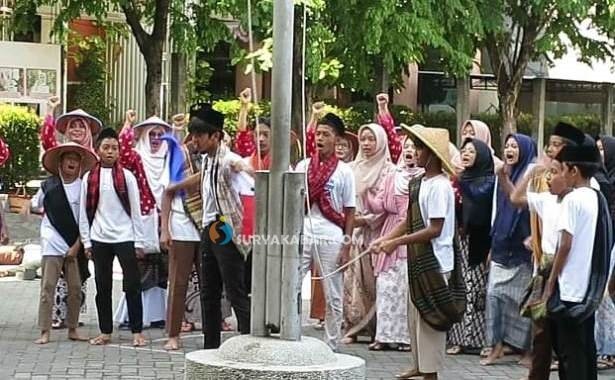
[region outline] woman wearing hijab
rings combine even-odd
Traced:
[[[98,119],[79,109],[62,115],[55,121],[54,114],[55,110],[59,104],[59,97],[53,97],[49,99],[47,107],[47,113],[42,126],[40,138],[43,150],[46,151],[57,146],[63,142],[73,142],[85,147],[93,151],[93,138],[99,133],[102,128],[102,123]],[[54,305],[52,309],[52,328],[57,329],[66,327],[65,321],[67,317],[67,285],[62,273],[56,287],[56,291],[54,299]],[[82,312],[86,312],[87,279],[91,276],[88,269],[88,261],[83,254],[78,256],[81,277],[82,281]],[[32,205],[28,204],[24,206],[24,212],[28,213]],[[56,140],[56,132],[59,132],[63,141]]]
[[[352,244],[352,256],[356,256],[368,248],[372,240],[379,237],[384,220],[384,214],[373,211],[369,199],[376,197],[384,179],[389,173],[395,170],[395,165],[391,162],[386,131],[379,124],[369,124],[361,127],[358,134],[360,141],[359,152],[355,161],[351,163],[356,182],[357,204],[357,213],[355,217],[355,227]],[[346,329],[346,335],[341,343],[351,343],[356,341],[359,335],[373,337],[374,333],[376,285],[372,267],[371,257],[367,255],[347,268],[344,277],[344,325]]]
[[[492,146],[492,139],[490,130],[486,123],[479,120],[467,120],[463,125],[461,132],[461,142],[464,143],[469,138],[481,141],[489,147],[494,164],[495,171],[497,170],[502,166],[503,162],[496,156]],[[451,155],[453,163],[459,172],[463,170],[464,166],[461,161],[461,157],[459,153]]]
[[[406,246],[401,246],[389,255],[383,252],[372,254],[373,271],[376,278],[376,318],[377,322],[375,339],[368,349],[376,351],[391,348],[401,351],[409,351],[410,347],[407,308],[400,306],[399,300],[407,299],[408,295],[407,268],[407,255]],[[406,138],[403,144],[403,151],[395,170],[385,178],[376,197],[368,197],[368,205],[376,214],[383,214],[385,218],[380,236],[384,236],[391,232],[399,223],[405,220],[408,207],[409,195],[409,180],[425,172],[416,166],[415,148],[411,139]]]
[[[467,290],[466,297],[466,310],[462,321],[454,325],[448,335],[448,344],[453,346],[446,353],[451,354],[478,351],[485,346],[485,315],[486,281],[486,260],[490,248],[491,212],[495,182],[494,165],[491,149],[487,144],[477,138],[468,137],[461,146],[461,163],[465,169],[460,173],[458,180],[462,200],[461,215],[459,226],[464,236],[461,240],[462,270]]]
[[[596,312],[595,321],[595,333],[596,349],[598,356],[598,369],[605,369],[615,367],[615,305],[608,296],[604,298]],[[610,136],[600,136],[597,142],[597,146],[600,152],[606,173],[607,180],[611,185],[615,189],[615,138]],[[611,259],[611,267],[613,264],[613,256]],[[611,210],[611,217],[613,218],[613,210]]]
[[[505,139],[504,158],[504,165],[498,173],[492,213],[491,246],[491,259],[487,292],[486,318],[487,322],[487,343],[492,349],[486,359],[480,361],[482,365],[491,365],[504,355],[504,343],[524,353],[521,363],[526,364],[530,341],[531,320],[520,316],[520,304],[526,288],[531,279],[532,273],[531,263],[532,259],[531,252],[528,248],[530,233],[529,212],[527,208],[518,209],[510,202],[510,193],[516,183],[521,180],[536,157],[536,146],[530,137],[520,134],[511,134]]]
[[[158,211],[161,206],[163,193],[170,180],[170,158],[168,144],[161,138],[172,131],[171,126],[158,117],[154,116],[132,127],[130,123],[126,123],[120,134],[120,163],[125,167],[132,162],[141,161],[144,169],[145,178],[154,198],[154,207],[152,211],[143,217],[144,234],[146,242],[145,257],[139,261],[141,277],[143,308],[143,325],[164,328],[166,317],[166,308],[168,269],[165,255],[160,253]],[[124,296],[122,297],[115,316],[116,322],[125,323],[129,317]],[[136,142],[133,150],[133,140]]]

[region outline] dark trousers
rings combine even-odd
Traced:
[[[534,321],[533,326],[533,335],[531,364],[528,379],[531,380],[548,380],[550,375],[550,369],[552,361],[553,341],[552,336],[553,332],[551,319],[544,318],[538,321]]]
[[[594,334],[595,315],[593,314],[582,323],[569,319],[551,319],[554,331],[553,336],[557,355],[559,360],[559,376],[560,380],[593,380],[597,379],[596,347],[595,343]]]
[[[202,284],[201,293],[201,299],[203,314],[204,349],[210,349],[219,348],[221,339],[221,299],[223,287],[237,317],[240,334],[248,334],[250,330],[250,303],[245,283],[245,260],[232,241],[223,245],[212,242],[209,236],[209,225],[202,234],[201,245],[202,262],[201,269],[201,280]]]
[[[97,291],[96,298],[96,303],[100,329],[103,334],[111,334],[113,329],[112,312],[112,280],[113,260],[115,256],[117,256],[123,272],[123,291],[125,292],[131,329],[133,333],[141,333],[143,324],[143,311],[141,293],[140,273],[137,265],[137,261],[133,242],[112,243],[104,243],[93,241],[92,246],[93,259],[95,268],[95,279]]]

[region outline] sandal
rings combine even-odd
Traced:
[[[110,343],[111,342],[111,338],[107,336],[101,335],[89,340],[89,344],[92,345],[98,346],[101,345],[106,345]]]
[[[52,322],[52,329],[56,330],[61,329],[65,329],[66,327],[65,323],[64,322],[60,320],[57,320]]]
[[[415,378],[423,376],[424,374],[417,370],[408,370],[404,372],[396,375],[394,376],[398,379],[406,380]]]
[[[382,351],[387,350],[389,349],[389,345],[385,343],[375,342],[368,345],[368,350],[373,351]]]
[[[552,363],[550,367],[550,371],[558,371],[559,369],[559,362],[557,360],[553,360],[555,361],[552,361]]]
[[[597,358],[597,369],[600,370],[604,370],[612,368],[612,363],[607,359],[609,358],[605,356],[601,356]]]
[[[408,344],[399,344],[397,348],[398,351],[403,352],[410,352],[411,350],[411,346]]]
[[[462,353],[462,347],[458,345],[450,347],[446,350],[446,354],[451,355],[458,355]]]

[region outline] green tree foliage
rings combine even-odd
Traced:
[[[615,31],[615,5],[612,0],[539,0],[527,1],[499,0],[476,0],[476,7],[479,11],[483,34],[478,46],[482,47],[487,53],[497,81],[499,102],[502,119],[502,137],[516,130],[519,109],[517,105],[521,84],[529,62],[543,58],[557,58],[562,56],[572,48],[580,51],[579,60],[590,64],[591,59],[609,59],[613,57],[614,42],[612,38]],[[586,33],[587,26],[596,31],[600,38],[594,38]]]

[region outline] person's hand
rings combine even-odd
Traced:
[[[73,246],[71,246],[68,251],[66,255],[66,258],[71,259],[71,260],[76,258],[78,254],[79,250],[77,247]]]
[[[532,240],[531,236],[528,236],[523,242],[524,247],[528,250],[530,251],[534,250],[532,248]]]
[[[318,118],[322,117],[325,109],[325,103],[321,101],[313,103],[312,108],[312,112],[314,116]]]
[[[90,248],[85,248],[84,251],[85,255],[88,260],[91,259],[92,259],[92,249]]]
[[[244,162],[242,161],[236,161],[232,163],[231,164],[231,168],[234,172],[238,173],[246,170],[246,166]]]
[[[396,240],[386,240],[380,244],[380,248],[381,252],[383,252],[388,255],[390,255],[395,251],[398,246],[398,244],[394,241]]]
[[[373,253],[378,253],[381,251],[381,247],[382,243],[386,240],[385,237],[381,237],[376,239],[370,244],[370,245],[368,249]]]
[[[497,172],[496,174],[501,178],[508,178],[511,172],[511,166],[507,164],[503,164]]]
[[[130,109],[126,111],[125,120],[126,122],[133,125],[136,120],[137,114],[136,116],[136,111]]]
[[[48,101],[49,111],[52,112],[59,106],[60,102],[60,98],[57,96],[53,96],[49,98],[48,97]]]
[[[543,291],[542,299],[541,301],[545,303],[547,303],[554,291],[554,285],[555,287],[554,281],[548,280],[545,285],[545,287]]]
[[[252,101],[252,92],[251,88],[247,88],[242,91],[241,92],[239,96],[241,104],[242,105],[249,105]]]
[[[172,116],[172,121],[175,127],[179,128],[179,129],[183,128],[185,124],[186,118],[185,114],[181,113],[177,114]]]
[[[344,243],[341,248],[340,253],[339,252],[337,263],[339,267],[344,266],[349,261],[350,257],[350,248],[351,248],[350,244],[348,244]]]
[[[172,245],[172,241],[168,228],[163,228],[161,232],[160,240],[160,244],[162,249],[167,251],[170,250],[170,249]]]
[[[385,93],[381,93],[376,96],[376,100],[379,107],[383,107],[389,104],[389,95]]]
[[[135,252],[137,259],[144,259],[145,257],[145,253],[143,249],[144,248],[135,248]]]

